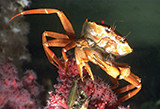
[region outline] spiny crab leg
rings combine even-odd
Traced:
[[[16,17],[20,15],[36,14],[48,14],[57,13],[57,14],[60,19],[65,31],[66,31],[66,33],[69,37],[71,39],[75,40],[75,33],[73,28],[70,22],[67,18],[64,13],[56,9],[34,9],[32,10],[22,11],[22,12],[14,16],[10,19],[10,21]]]

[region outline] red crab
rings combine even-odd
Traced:
[[[63,67],[67,73],[67,69],[68,59],[66,53],[69,49],[75,48],[75,54],[77,66],[80,73],[81,79],[83,82],[83,73],[82,68],[84,67],[87,71],[92,79],[93,80],[94,80],[92,72],[88,63],[88,61],[90,61],[100,66],[107,74],[110,78],[114,85],[113,88],[117,88],[119,84],[117,80],[122,79],[130,83],[130,84],[121,88],[116,90],[115,92],[119,93],[123,93],[132,90],[118,100],[118,103],[125,101],[133,96],[139,92],[141,88],[141,79],[130,71],[130,67],[128,64],[115,62],[115,59],[118,57],[124,56],[132,52],[132,50],[126,41],[126,39],[120,35],[115,32],[115,28],[111,28],[111,26],[107,26],[86,20],[83,25],[80,39],[76,40],[75,37],[75,32],[70,22],[67,18],[63,12],[56,9],[33,9],[35,10],[30,10],[24,11],[18,14],[11,18],[11,20],[16,17],[20,15],[35,14],[48,14],[57,13],[57,14],[60,19],[66,33],[66,34],[48,31],[43,32],[42,37],[42,41],[44,49],[49,61],[54,65],[57,67],[58,66]],[[63,47],[62,51],[62,55],[65,61],[64,64],[60,61],[54,53],[49,47]],[[54,38],[50,40],[47,40],[47,36],[48,37]]]

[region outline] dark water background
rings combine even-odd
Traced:
[[[80,36],[82,26],[86,18],[90,19],[92,21],[101,22],[101,20],[104,20],[106,24],[111,25],[116,24],[116,30],[124,36],[131,32],[127,38],[129,44],[133,49],[133,53],[132,53],[116,61],[128,63],[131,67],[132,72],[137,75],[142,79],[142,90],[135,96],[122,104],[126,105],[130,104],[132,109],[156,109],[160,108],[160,103],[157,102],[160,101],[160,66],[159,61],[160,63],[160,1],[156,0],[121,0],[32,0],[31,8],[30,6],[29,9],[42,8],[55,8],[63,11],[68,18],[71,22],[76,32],[76,38],[78,39]],[[32,61],[24,66],[24,68],[28,69],[34,69],[38,76],[40,84],[44,78],[48,78],[52,80],[53,84],[57,83],[56,82],[57,72],[56,74],[57,69],[52,65],[48,61],[43,49],[41,39],[41,34],[46,30],[64,33],[63,28],[56,14],[50,15],[29,15],[25,16],[25,20],[30,23],[30,32],[28,36],[29,41],[28,48],[32,56]],[[99,66],[91,65],[92,70],[94,74],[103,77],[107,74],[98,67]],[[61,50],[60,48],[54,50],[55,52],[60,58],[61,54]],[[107,78],[103,78],[104,80]]]

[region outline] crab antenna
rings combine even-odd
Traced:
[[[116,28],[115,23],[114,21],[112,28],[115,32],[115,30]]]
[[[131,32],[128,32],[130,33],[126,33],[128,34],[124,36],[124,38],[128,37]]]

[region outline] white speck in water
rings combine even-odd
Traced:
[[[16,33],[22,31],[18,28],[15,27],[11,30]]]

